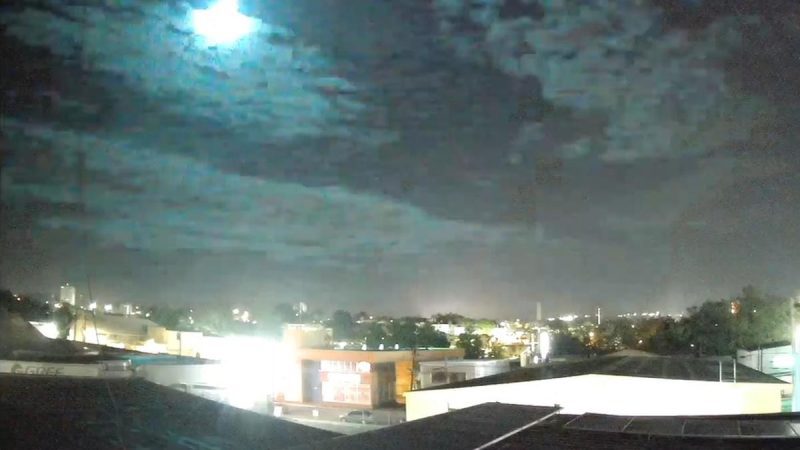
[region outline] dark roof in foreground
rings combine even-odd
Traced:
[[[640,377],[698,381],[719,381],[719,364],[717,360],[686,357],[672,357],[602,356],[577,361],[552,363],[528,368],[524,368],[480,378],[422,389],[421,391],[436,390],[521,382],[594,374]],[[738,382],[766,383],[785,383],[779,379],[737,363],[736,370],[736,378]],[[733,360],[723,361],[723,377],[732,380]]]
[[[590,449],[594,450],[615,449],[793,449],[800,448],[800,414],[780,414],[740,416],[672,417],[639,417],[586,414],[580,416],[556,415],[541,423],[512,435],[487,448],[497,450],[516,450],[540,448],[557,449]]]
[[[498,403],[488,403],[376,430],[349,436],[340,437],[325,441],[306,444],[291,448],[295,450],[358,450],[364,449],[399,450],[412,449],[416,450],[437,449],[474,449],[490,442],[513,430],[554,413],[556,409],[552,407],[545,407],[514,405],[505,405]]]
[[[16,313],[9,313],[0,307],[0,359],[15,359],[21,351],[30,354],[47,354],[55,357],[72,355],[78,353],[76,346],[70,341],[50,339],[43,336],[38,330]]]
[[[0,448],[112,449],[121,448],[154,449],[171,448],[266,449],[280,449],[307,442],[335,437],[337,434],[235,408],[138,379],[109,380],[35,376],[0,375]]]
[[[570,415],[558,414],[556,408],[487,403],[370,432],[293,447],[292,450],[341,449],[361,450],[366,449],[392,450],[397,449],[429,450],[466,449],[520,450],[525,449],[699,449],[800,449],[800,414],[783,414],[689,417],[641,417],[600,415],[596,414]]]

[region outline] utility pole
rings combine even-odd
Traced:
[[[7,141],[4,134],[3,125],[4,119],[2,110],[0,113],[0,252],[2,252],[5,244],[5,234],[7,222],[9,219],[3,197],[4,177],[5,170],[9,153],[7,146]],[[3,277],[3,265],[1,260],[0,263],[0,287],[10,288],[2,283],[6,281]]]
[[[795,309],[799,298],[789,298],[790,331],[791,346],[793,359],[793,372],[792,381],[793,385],[792,404],[792,412],[800,411],[800,333],[798,333],[795,318]]]
[[[0,110],[0,250],[4,244],[5,216],[5,210],[2,193],[3,191],[3,175],[5,159],[5,140],[3,135],[2,122],[2,113]],[[0,287],[3,287],[2,264],[0,261]]]

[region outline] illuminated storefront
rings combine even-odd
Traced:
[[[320,364],[320,377],[323,402],[330,402],[367,405],[371,405],[371,365],[367,362],[322,360]]]
[[[291,376],[284,378],[277,388],[276,398],[289,402],[320,403],[330,403],[365,406],[377,406],[395,403],[403,400],[403,393],[411,388],[413,376],[412,369],[415,363],[423,360],[458,359],[463,358],[463,349],[433,349],[414,352],[407,350],[364,351],[350,350],[313,349],[304,348],[296,350],[292,373],[300,379],[294,383]]]

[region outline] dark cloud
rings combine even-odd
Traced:
[[[677,310],[707,295],[723,295],[751,282],[782,292],[794,289],[790,267],[798,262],[798,191],[796,139],[797,93],[789,89],[799,77],[797,11],[786,2],[600,2],[511,0],[410,2],[355,2],[346,9],[336,2],[241,2],[243,11],[257,19],[258,31],[234,46],[210,46],[191,31],[189,3],[127,2],[87,6],[73,2],[20,2],[1,10],[2,64],[3,131],[8,150],[3,189],[7,220],[3,271],[10,284],[36,290],[93,272],[102,297],[145,297],[158,302],[251,300],[265,304],[295,300],[409,313],[457,308],[478,314],[527,314],[536,299],[557,310],[602,305],[615,309],[662,305]]]

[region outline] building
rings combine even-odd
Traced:
[[[417,450],[464,449],[526,450],[531,449],[690,449],[694,450],[767,448],[772,449],[792,449],[800,447],[800,414],[754,415],[746,416],[660,417],[619,416],[590,414],[576,415],[564,414],[559,407],[485,403],[389,427],[357,434],[301,444],[292,450],[388,450],[413,448]]]
[[[332,329],[314,324],[285,324],[282,331],[283,343],[290,348],[325,348],[329,347],[332,341]]]
[[[462,360],[464,353],[462,349],[388,350],[344,350],[309,348],[291,349],[283,373],[277,377],[281,381],[276,387],[276,399],[286,402],[325,403],[372,407],[403,402],[403,394],[413,388],[414,367],[418,362],[441,360]]]
[[[66,303],[72,306],[76,306],[76,288],[68,283],[61,286],[59,294],[59,301],[62,303]]]
[[[510,361],[505,359],[501,360],[490,360],[457,360],[425,361],[419,363],[419,372],[418,376],[419,388],[424,388],[473,379],[502,373],[510,370]]]
[[[643,357],[606,356],[571,362],[556,363],[521,369],[486,377],[406,393],[406,412],[408,421],[488,402],[495,402],[534,405],[561,405],[565,414],[579,414],[592,413],[622,415],[645,415],[650,416],[777,413],[782,411],[782,396],[791,386],[783,381],[740,364],[734,366],[731,360],[724,362],[695,358]]]
[[[791,345],[787,343],[779,343],[777,344],[763,346],[757,349],[745,350],[743,349],[737,350],[737,356],[738,362],[746,366],[776,377],[791,384],[794,365],[794,358]]]
[[[70,340],[131,350],[146,350],[145,346],[149,344],[165,344],[167,329],[145,318],[108,314],[94,314],[85,312],[78,314],[69,335]],[[155,351],[163,349],[159,347]]]
[[[456,337],[462,334],[466,333],[466,328],[462,325],[458,325],[446,323],[436,323],[431,325],[435,330],[443,333],[451,337]]]

